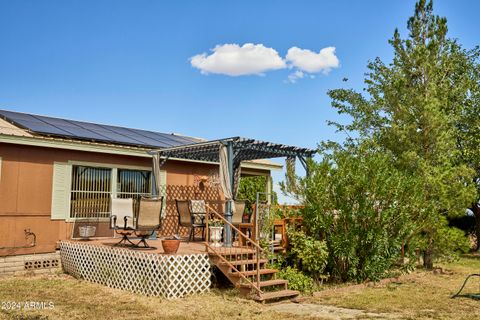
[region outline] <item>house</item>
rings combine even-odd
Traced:
[[[271,170],[282,169],[281,165],[265,160],[277,157],[298,158],[307,169],[306,158],[314,155],[314,150],[237,137],[208,141],[193,137],[63,119],[4,110],[0,110],[0,226],[0,275],[34,272],[49,272],[62,266],[65,271],[79,278],[138,293],[175,298],[188,294],[206,292],[210,287],[211,264],[215,265],[248,297],[253,289],[256,293],[255,298],[260,301],[297,295],[298,291],[287,290],[288,281],[274,278],[277,270],[268,268],[258,233],[253,237],[237,229],[234,236],[232,220],[234,191],[241,175],[259,175],[270,176]],[[111,198],[133,198],[135,212],[142,196],[159,193],[164,197],[166,215],[163,220],[160,237],[189,231],[178,227],[175,199],[204,199],[213,208],[217,208],[217,218],[225,220],[223,248],[216,248],[207,241],[183,246],[183,252],[168,256],[157,249],[149,253],[111,246],[114,233],[110,228]],[[79,239],[81,227],[95,225],[95,240],[90,242],[74,241]],[[280,287],[280,291],[263,291],[262,287]],[[267,182],[266,194],[271,191],[270,178]],[[261,281],[260,274],[272,280]]]
[[[139,197],[144,194],[150,194],[152,185],[152,158],[148,150],[196,143],[204,140],[175,134],[170,134],[69,120],[10,111],[0,110],[0,224],[2,228],[0,235],[0,256],[6,256],[55,252],[58,240],[71,239],[74,221],[91,220],[105,221],[109,216],[109,197]],[[218,170],[218,163],[170,158],[162,167],[162,181],[171,191],[169,199],[206,196],[210,199],[222,199],[217,188],[202,188],[202,182],[213,178]],[[281,169],[281,165],[266,161],[251,161],[242,164],[242,175],[270,175],[270,171]],[[167,209],[167,223],[170,227],[165,233],[173,233],[176,228],[175,209],[170,203]],[[107,223],[102,223],[98,235],[112,235]],[[30,247],[31,239],[26,239],[25,229],[37,236],[35,246]]]

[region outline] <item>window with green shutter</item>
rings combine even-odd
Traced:
[[[134,213],[138,214],[139,200],[142,196],[150,196],[152,192],[153,178],[151,170],[126,168],[96,164],[89,165],[89,163],[76,164],[55,162],[53,169],[52,204],[52,208],[51,219],[88,219],[109,218],[111,209],[111,198],[134,198]],[[164,187],[160,191],[160,196],[166,196],[166,171],[161,171],[160,179]]]

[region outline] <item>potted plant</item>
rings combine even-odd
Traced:
[[[180,237],[177,235],[175,235],[175,236],[167,238],[162,239],[161,241],[163,250],[165,254],[175,254],[178,250],[180,243]]]
[[[222,233],[224,224],[222,220],[214,219],[216,220],[211,220],[209,223],[209,229],[210,239],[213,243],[212,246],[217,247],[221,246]]]

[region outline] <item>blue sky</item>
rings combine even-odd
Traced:
[[[415,1],[141,1],[22,1],[0,0],[0,108],[18,111],[167,132],[174,132],[211,139],[237,135],[312,148],[323,139],[342,140],[324,121],[339,120],[326,94],[326,90],[345,86],[361,89],[367,62],[378,56],[388,61],[392,54],[387,41],[397,26],[405,36],[406,21],[413,12]],[[339,64],[326,74],[324,69],[306,73],[307,67],[289,69],[293,60],[285,62],[285,67],[266,71],[261,75],[232,76],[212,73],[204,74],[192,66],[190,58],[203,53],[208,57],[216,46],[235,43],[241,48],[247,42],[263,48],[274,50],[283,62],[292,46],[317,53],[323,48],[334,47]],[[471,47],[479,43],[478,39],[480,2],[476,1],[442,1],[434,1],[435,12],[448,18],[450,36],[458,38],[465,47]],[[305,76],[294,83],[288,82],[288,75],[301,70]],[[345,76],[349,82],[341,82]]]

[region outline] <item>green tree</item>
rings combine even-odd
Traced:
[[[354,121],[346,125],[335,124],[340,130],[357,132],[360,139],[373,139],[378,145],[381,152],[391,154],[395,167],[407,175],[421,179],[421,185],[417,186],[417,191],[424,196],[422,202],[427,213],[419,216],[416,222],[426,239],[424,262],[427,269],[432,267],[436,244],[443,242],[434,240],[440,234],[449,234],[438,230],[446,227],[441,216],[464,214],[465,210],[475,200],[475,191],[472,168],[464,161],[458,147],[462,137],[459,130],[464,119],[461,115],[466,112],[466,107],[478,103],[478,93],[473,92],[478,89],[478,82],[474,70],[478,60],[478,48],[466,51],[456,40],[447,38],[447,29],[446,18],[434,15],[432,2],[421,0],[415,5],[415,13],[408,21],[409,36],[405,39],[401,38],[399,31],[395,30],[393,38],[389,42],[393,48],[394,57],[392,63],[386,64],[378,58],[368,64],[368,72],[365,79],[365,95],[349,89],[337,89],[329,92],[334,107],[341,113],[350,115]]]
[[[267,176],[246,176],[241,178],[237,198],[239,199],[246,200],[246,206],[249,213],[253,205],[256,201],[257,192],[265,193],[267,189],[267,182],[271,182],[271,177]],[[277,199],[276,193],[272,191],[271,198],[271,202],[276,205]],[[265,200],[266,195],[262,194],[260,200]]]
[[[461,153],[461,160],[465,163],[475,172],[474,179],[474,183],[477,188],[477,194],[469,209],[474,213],[475,218],[476,250],[480,250],[480,158],[479,154],[480,136],[480,66],[475,59],[470,59],[466,61],[465,71],[471,80],[471,88],[469,94],[469,98],[466,102],[463,109],[461,110],[456,133],[457,133],[458,147]],[[478,58],[478,49],[475,57]]]
[[[369,141],[357,145],[349,144],[344,147],[337,145],[332,149],[322,153],[323,160],[317,163],[312,160],[309,164],[310,176],[297,180],[297,197],[301,198],[305,207],[303,211],[306,232],[311,235],[317,235],[325,241],[328,254],[326,270],[333,280],[342,281],[353,281],[376,280],[385,276],[388,271],[400,258],[402,245],[416,230],[418,217],[426,215],[429,210],[421,203],[424,197],[421,187],[421,179],[406,175],[396,168],[391,154],[379,152],[376,146]],[[407,255],[412,253],[414,246],[408,246]]]

